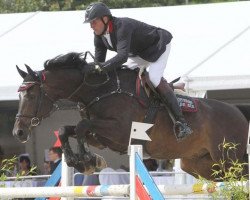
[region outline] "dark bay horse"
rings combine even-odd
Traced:
[[[43,118],[48,117],[58,99],[68,99],[75,102],[79,102],[85,106],[85,111],[80,111],[87,115],[75,126],[67,126],[59,128],[59,133],[67,164],[74,167],[80,171],[87,174],[91,173],[97,169],[105,167],[105,162],[102,157],[90,152],[88,148],[88,144],[101,148],[109,148],[114,151],[125,153],[128,147],[131,125],[132,121],[142,122],[147,111],[147,106],[141,104],[141,99],[136,94],[136,84],[137,72],[126,69],[118,69],[107,74],[86,73],[87,64],[78,53],[70,53],[45,62],[45,69],[37,72],[33,71],[30,67],[26,66],[28,74],[17,67],[19,73],[24,79],[22,84],[19,89],[20,93],[19,109],[13,131],[13,135],[17,137],[21,142],[27,141],[31,134],[33,128],[38,125]],[[240,162],[245,162],[244,157],[246,153],[246,149],[248,133],[248,121],[237,107],[216,100],[196,98],[198,111],[194,113],[184,113],[185,117],[194,131],[192,135],[178,143],[173,132],[173,123],[167,111],[163,108],[159,108],[154,121],[154,126],[147,132],[152,140],[151,142],[147,141],[144,145],[144,149],[150,157],[157,159],[172,159],[181,158],[181,168],[188,173],[195,176],[200,175],[207,179],[215,179],[216,177],[211,176],[213,164],[218,163],[220,159],[224,156],[218,147],[223,141],[239,144],[234,155]],[[68,142],[68,137],[75,137],[81,148],[77,154],[73,153]],[[147,102],[146,97],[143,101]]]

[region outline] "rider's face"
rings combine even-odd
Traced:
[[[90,22],[90,25],[92,29],[93,29],[96,35],[100,35],[102,34],[105,27],[105,26],[101,18],[97,18],[93,20]],[[105,16],[103,19],[105,22],[106,24],[106,21]]]
[[[102,33],[104,29],[104,25],[101,19],[99,18],[92,20],[90,23],[91,28],[93,29],[96,35],[98,35],[102,34]]]

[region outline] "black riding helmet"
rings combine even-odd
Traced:
[[[108,9],[107,5],[101,2],[94,2],[96,3],[92,3],[86,8],[85,15],[85,19],[84,23],[88,23],[97,18],[101,18],[105,16],[109,16],[111,19],[112,15],[109,8]]]

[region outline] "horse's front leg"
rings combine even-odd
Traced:
[[[62,146],[62,151],[64,152],[65,160],[68,166],[76,168],[78,171],[82,171],[82,166],[79,162],[79,158],[78,157],[72,150],[70,146],[68,138],[71,137],[76,137],[75,130],[75,126],[64,126],[59,129],[59,136]]]
[[[92,125],[90,120],[86,119],[82,119],[77,125],[75,129],[75,132],[77,136],[77,140],[79,149],[78,148],[79,154],[79,161],[81,164],[82,171],[79,171],[85,174],[91,174],[97,170],[100,170],[106,167],[107,165],[103,157],[100,156],[96,154],[91,153],[89,149],[88,145],[86,141],[86,135],[90,133],[92,131],[91,129]]]

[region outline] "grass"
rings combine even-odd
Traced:
[[[224,138],[223,142],[218,147],[222,154],[222,158],[220,159],[218,163],[213,164],[212,169],[212,177],[216,178],[222,182],[224,182],[219,184],[212,181],[207,180],[199,176],[199,182],[207,184],[207,190],[210,196],[214,199],[239,200],[245,200],[249,199],[249,190],[246,186],[246,182],[248,181],[248,175],[243,175],[244,169],[248,163],[241,163],[236,156],[237,146],[240,144],[235,144],[230,142],[226,142]]]

